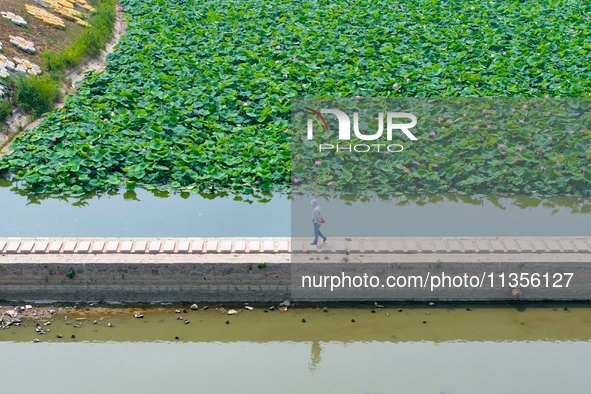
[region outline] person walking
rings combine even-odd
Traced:
[[[324,243],[328,239],[324,236],[320,230],[320,226],[326,222],[323,218],[321,210],[316,199],[314,199],[310,202],[313,208],[312,219],[314,231],[314,239],[311,245],[317,245],[318,237],[322,237]]]

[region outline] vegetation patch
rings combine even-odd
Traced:
[[[13,155],[3,157],[0,167],[15,173],[23,188],[33,193],[80,196],[89,191],[101,192],[126,186],[130,190],[140,184],[149,189],[200,192],[208,190],[250,193],[256,190],[290,191],[291,152],[290,105],[293,97],[386,97],[589,96],[588,58],[591,3],[584,1],[524,1],[482,2],[417,0],[413,2],[298,0],[284,3],[264,0],[213,0],[200,5],[178,0],[123,0],[129,24],[116,52],[110,55],[106,72],[88,77],[76,96],[68,98],[63,109],[51,113],[39,127],[14,141]],[[470,155],[460,155],[448,163],[459,171],[469,163]],[[457,184],[467,192],[473,192],[473,183]],[[508,131],[499,130],[499,139],[509,139]],[[559,181],[555,193],[568,192]],[[471,136],[476,144],[485,137]],[[405,161],[396,164],[407,169]]]

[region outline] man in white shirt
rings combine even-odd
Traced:
[[[318,237],[321,237],[325,243],[327,238],[323,235],[320,229],[321,224],[325,223],[322,214],[320,207],[316,199],[314,199],[310,202],[313,208],[312,220],[314,229],[314,240],[310,245],[316,245],[318,241]]]

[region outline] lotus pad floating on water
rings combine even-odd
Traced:
[[[64,107],[49,114],[35,130],[25,132],[14,141],[12,154],[0,159],[0,166],[14,173],[19,182],[18,187],[31,193],[80,196],[86,192],[135,187],[190,192],[209,190],[247,193],[257,190],[291,191],[291,153],[290,106],[292,97],[428,97],[575,97],[588,96],[591,89],[587,59],[590,1],[512,0],[485,2],[414,0],[403,5],[382,0],[295,0],[288,2],[269,0],[212,0],[200,3],[175,0],[121,0],[129,21],[127,32],[109,58],[105,72],[87,76],[74,96],[67,97]],[[554,157],[532,153],[532,158],[522,156],[537,140],[515,147],[510,129],[483,134],[482,129],[461,135],[424,135],[404,154],[390,155],[388,167],[399,168],[401,193],[417,191],[417,182],[401,183],[401,179],[416,177],[426,184],[432,170],[426,167],[449,148],[448,161],[437,163],[438,185],[471,193],[475,184],[499,183],[495,192],[527,192],[525,185],[552,195],[569,193],[569,184],[588,162],[586,150],[590,127],[581,126],[582,132],[546,141],[561,149],[566,158],[556,157],[562,167],[544,171]],[[496,156],[485,166],[474,161],[472,148],[484,149],[480,137],[495,148],[482,154]],[[317,166],[322,175],[334,176],[338,169],[327,169],[320,156],[301,164]],[[522,175],[500,169],[499,165],[520,154],[511,166],[528,166]],[[529,181],[516,184],[533,171],[540,188]],[[505,158],[497,147],[499,143],[510,147]]]
[[[1,13],[2,17],[9,20],[13,23],[19,26],[23,27],[27,25],[27,22],[22,17],[15,14],[11,12],[6,12],[2,11]]]

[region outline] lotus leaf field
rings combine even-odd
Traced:
[[[178,190],[186,192],[221,191],[247,194],[261,190],[290,191],[292,167],[290,109],[295,97],[568,97],[589,97],[591,92],[590,31],[591,4],[587,1],[511,0],[481,2],[460,0],[415,0],[411,2],[362,0],[313,1],[219,0],[189,2],[182,0],[122,0],[128,23],[127,32],[110,58],[105,72],[88,76],[61,109],[50,112],[38,127],[19,136],[12,145],[13,153],[2,158],[0,168],[12,172],[27,193],[80,197],[87,193],[140,186],[156,190]],[[589,142],[589,116],[579,132],[559,136],[556,146],[547,137],[557,137],[550,131],[530,128],[515,135],[514,130],[497,129],[486,134],[421,134],[412,146],[413,154],[391,155],[392,182],[400,182],[400,192],[532,193],[536,188],[546,194],[590,195],[589,178],[585,173],[591,153]],[[518,171],[508,171],[496,162],[480,172],[466,171],[476,155],[491,162],[515,160],[519,148],[532,149],[543,143],[542,154],[527,151]],[[322,157],[306,157],[298,162],[299,172],[314,174]],[[323,182],[339,181],[342,170],[325,168]],[[454,159],[434,160],[434,155],[452,148]],[[518,178],[541,184],[525,188]],[[436,176],[432,167],[421,167],[417,163],[437,163]],[[499,143],[508,146],[501,157]],[[438,180],[426,185],[424,179]],[[472,148],[480,143],[477,154]]]

